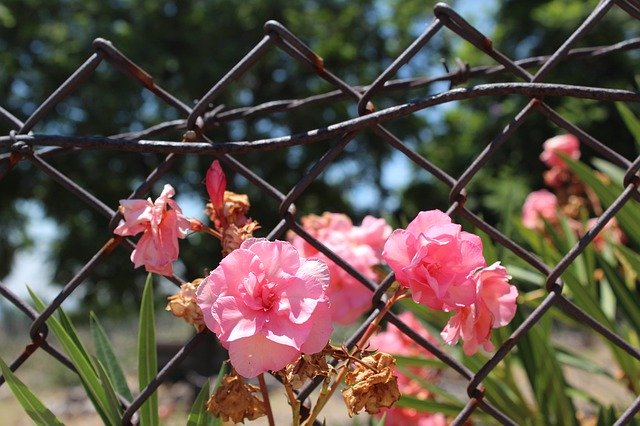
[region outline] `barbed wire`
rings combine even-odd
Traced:
[[[482,382],[552,306],[589,327],[635,359],[640,361],[640,350],[588,314],[564,295],[560,277],[617,212],[633,199],[638,200],[640,158],[631,162],[564,117],[545,102],[548,97],[567,97],[612,102],[639,102],[640,92],[610,88],[544,83],[543,78],[562,60],[591,60],[640,48],[640,38],[629,39],[612,45],[575,48],[576,43],[615,6],[634,19],[640,19],[640,3],[632,0],[603,0],[552,55],[513,60],[499,51],[488,38],[448,6],[440,3],[434,7],[434,19],[421,35],[369,86],[351,86],[329,71],[318,55],[280,23],[273,21],[266,22],[264,38],[191,107],[157,84],[153,77],[106,40],[97,38],[93,44],[95,52],[24,121],[0,106],[0,117],[14,129],[8,135],[0,137],[0,147],[10,151],[0,155],[0,180],[21,162],[28,162],[106,218],[111,231],[121,219],[120,214],[46,161],[54,155],[69,155],[88,150],[108,150],[167,154],[157,167],[127,198],[140,198],[172,168],[179,155],[214,155],[279,204],[280,221],[269,233],[268,238],[278,238],[288,231],[293,231],[372,291],[373,310],[357,331],[343,343],[351,349],[384,306],[386,290],[395,282],[392,273],[378,283],[364,276],[338,255],[304,230],[297,220],[295,203],[322,172],[326,170],[361,131],[371,130],[391,147],[450,188],[448,214],[462,217],[545,276],[546,296],[478,371],[473,371],[417,333],[391,312],[384,317],[418,344],[434,355],[467,382],[468,401],[452,423],[461,426],[478,408],[503,424],[517,424],[487,400]],[[553,268],[466,208],[466,186],[532,113],[539,113],[558,126],[576,135],[593,150],[625,170],[624,190],[598,219],[594,226]],[[528,101],[504,129],[484,145],[484,149],[457,179],[422,156],[383,126],[387,123],[434,106],[456,101],[498,96],[517,96]],[[48,112],[88,80],[103,61],[113,66],[182,114],[184,118],[160,123],[141,131],[122,133],[110,136],[37,134],[32,131]],[[273,49],[279,49],[329,83],[333,90],[305,98],[270,101],[253,106],[229,109],[216,103],[216,97]],[[245,141],[218,141],[207,136],[206,130],[221,124],[350,99],[357,104],[358,116],[322,127],[287,136]],[[37,312],[0,282],[0,296],[13,305],[31,321],[30,336],[32,341],[9,366],[14,372],[38,350],[42,349],[71,370],[76,371],[68,358],[48,342],[47,320],[113,251],[121,247],[130,252],[136,247],[132,240],[113,236],[102,247],[64,287],[42,312]],[[462,63],[457,70],[437,76],[394,80],[397,71],[421,50],[442,28],[447,28],[497,62],[495,66],[470,67]],[[233,154],[281,149],[292,146],[303,146],[330,139],[338,140],[285,195],[235,158]],[[131,424],[138,409],[203,338],[202,332],[188,341],[132,402],[119,395],[124,412],[122,424]],[[373,99],[383,92],[404,92],[428,86],[437,82],[450,82],[449,90],[412,100],[376,111]],[[455,87],[472,79],[495,75],[512,75],[515,81]],[[640,410],[640,395],[616,421],[617,425],[627,424]],[[315,380],[299,391],[298,398],[303,402],[320,383]],[[184,140],[170,141],[152,139],[178,131],[184,132]],[[178,286],[185,281],[181,277],[171,275],[170,280]],[[537,69],[534,75],[528,69]]]

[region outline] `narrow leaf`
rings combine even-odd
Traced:
[[[63,426],[63,424],[31,391],[24,383],[17,378],[0,357],[0,369],[6,381],[14,395],[29,417],[33,420],[35,424],[40,426],[59,425]]]
[[[113,386],[104,368],[100,362],[97,358],[93,358],[94,364],[98,372],[100,379],[104,386],[105,392],[110,408],[110,410],[118,412],[120,416],[122,413],[121,406],[119,402]]]
[[[627,106],[627,105],[622,102],[616,102],[616,106],[627,128],[633,137],[636,143],[636,145],[640,150],[640,121]]]
[[[132,401],[133,397],[127,384],[125,376],[121,367],[113,351],[113,348],[104,329],[95,314],[91,311],[90,316],[90,327],[93,340],[96,350],[98,359],[102,364],[107,374],[115,388],[116,392],[130,401]]]
[[[70,324],[64,312],[61,318],[65,321],[65,325],[52,316],[47,319],[46,323],[60,343],[64,351],[69,357],[77,371],[83,385],[97,412],[100,416],[105,424],[112,425],[120,424],[121,420],[118,411],[112,410],[102,382],[99,378],[94,366],[88,357],[87,352],[81,343],[74,329]],[[44,303],[39,298],[30,288],[29,290],[30,294],[38,311],[43,311],[45,307]]]
[[[155,322],[153,300],[153,276],[149,272],[145,285],[143,293],[140,311],[138,345],[138,368],[139,388],[141,392],[153,379],[157,373],[157,359],[155,335]],[[143,403],[140,409],[140,424],[143,426],[155,426],[159,424],[158,405],[157,390]]]

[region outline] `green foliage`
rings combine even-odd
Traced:
[[[94,406],[104,423],[108,425],[116,425],[120,423],[120,408],[115,401],[113,388],[97,359],[89,356],[74,327],[62,309],[58,309],[58,320],[53,315],[45,322],[59,341],[64,351],[70,358],[80,378],[81,382]],[[40,312],[44,310],[45,306],[36,293],[29,291],[36,308]]]
[[[33,420],[36,425],[41,426],[50,426],[64,425],[49,409],[47,409],[44,405],[26,385],[16,377],[3,360],[0,357],[0,371],[14,395],[29,417]]]
[[[153,299],[153,275],[149,272],[144,290],[140,310],[139,332],[138,339],[138,374],[139,388],[141,392],[157,374],[157,359],[155,333],[155,321]],[[159,424],[157,391],[154,391],[146,400],[142,405],[140,409],[140,421],[142,426],[155,426]]]
[[[207,381],[197,396],[195,400],[187,420],[187,426],[222,426],[223,423],[221,419],[214,417],[206,411],[206,404],[210,394],[210,390],[209,381]],[[230,365],[228,361],[223,362],[219,371],[215,382],[211,391],[215,392],[220,385],[224,376],[230,371]]]
[[[114,386],[114,390],[131,402],[133,397],[129,388],[123,371],[113,351],[112,346],[104,329],[100,323],[97,316],[92,312],[90,316],[91,333],[93,340],[94,346],[96,350],[98,359],[105,369],[107,374]]]

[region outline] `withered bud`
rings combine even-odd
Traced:
[[[294,389],[298,389],[305,383],[307,379],[312,379],[317,376],[328,377],[332,370],[331,369],[326,361],[326,355],[324,350],[315,354],[302,354],[300,358],[294,363],[290,364],[286,367],[284,372],[287,380]]]
[[[369,414],[379,413],[381,409],[391,407],[401,396],[397,382],[397,377],[392,374],[397,361],[391,355],[383,352],[378,352],[372,355],[363,358],[355,364],[355,368],[346,375],[345,382],[349,387],[341,391],[350,417],[364,409]]]
[[[165,309],[171,312],[174,316],[182,318],[188,323],[194,325],[198,333],[199,332],[203,331],[206,327],[204,323],[203,314],[200,308],[197,304],[196,295],[196,290],[203,279],[201,278],[196,279],[196,280],[182,284],[177,294],[168,297],[168,303]]]
[[[260,228],[259,224],[254,221],[250,220],[243,226],[239,227],[234,224],[229,225],[224,231],[222,241],[222,250],[223,256],[226,256],[234,250],[240,247],[243,241],[253,237],[253,233]]]
[[[249,220],[246,215],[250,207],[249,197],[245,194],[239,194],[229,191],[225,191],[224,196],[224,215],[229,225],[233,224],[240,227],[244,226]]]
[[[254,420],[266,414],[264,403],[253,394],[260,392],[259,387],[245,383],[242,377],[238,375],[234,370],[224,377],[218,389],[210,398],[207,402],[207,411],[226,422],[240,423],[245,419]]]

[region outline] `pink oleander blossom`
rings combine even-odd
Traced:
[[[228,349],[231,362],[236,371],[244,377],[251,378],[270,370],[279,371],[303,353],[312,354],[321,351],[327,343],[332,331],[329,301],[326,292],[329,282],[329,269],[322,261],[304,259],[291,243],[280,241],[271,241],[261,238],[253,238],[243,242],[241,246],[225,257],[218,266],[199,286],[197,292],[197,302],[203,313],[205,323],[218,337],[222,345]]]
[[[150,197],[146,200],[140,199],[126,199],[120,200],[120,209],[124,218],[113,232],[118,235],[125,236],[132,236],[142,232],[143,234],[131,255],[131,259],[136,268],[143,265],[147,271],[169,276],[173,273],[172,264],[178,257],[179,252],[178,239],[186,237],[188,231],[192,226],[189,220],[183,215],[182,211],[175,201],[171,199],[175,193],[174,189],[171,185],[166,184],[160,196],[153,203]]]
[[[539,229],[544,228],[544,223],[543,219],[552,223],[557,221],[558,215],[557,211],[558,203],[556,196],[552,193],[544,189],[530,193],[525,200],[522,210],[522,222],[525,227],[529,229]]]
[[[438,210],[420,212],[414,220],[404,229],[395,230],[385,244],[382,256],[395,273],[397,281],[402,285],[411,289],[413,300],[437,310],[450,310],[473,303],[475,297],[474,284],[466,278],[473,270],[486,265],[482,252],[482,243],[478,236],[461,230],[461,225],[452,223],[449,216]]]
[[[598,234],[593,238],[592,243],[597,251],[602,251],[606,247],[607,243],[620,244],[624,244],[626,241],[626,236],[618,224],[617,219],[613,218],[607,222]],[[591,230],[596,225],[598,218],[590,218],[587,223],[587,230]]]
[[[578,138],[570,133],[553,137],[545,141],[543,145],[543,151],[540,156],[540,160],[544,162],[549,168],[555,168],[566,169],[567,165],[561,157],[556,154],[561,152],[567,155],[571,158],[576,159],[580,158],[580,143]]]
[[[384,426],[447,426],[447,421],[445,415],[441,413],[432,413],[421,411],[415,409],[402,407],[394,407],[382,411],[383,414],[386,414]]]
[[[391,232],[391,228],[385,220],[368,216],[364,218],[360,226],[354,226],[350,218],[343,214],[325,212],[322,216],[310,215],[302,218],[303,228],[364,276],[372,280],[377,280],[378,276],[374,267],[382,262],[381,253],[385,241]],[[350,274],[312,246],[300,237],[292,233],[289,237],[290,241],[305,257],[322,260],[328,265],[331,277],[331,281],[327,294],[331,302],[332,320],[342,324],[350,324],[370,308],[372,292]]]
[[[493,351],[493,345],[490,340],[491,329],[507,325],[514,317],[516,310],[516,300],[518,293],[516,287],[508,283],[511,277],[507,273],[506,269],[497,262],[487,267],[474,272],[471,277],[476,289],[476,300],[474,304],[460,309],[448,322],[441,334],[444,340],[451,345],[456,344],[459,339],[463,339],[463,350],[466,355],[473,355],[481,345],[486,351]]]

